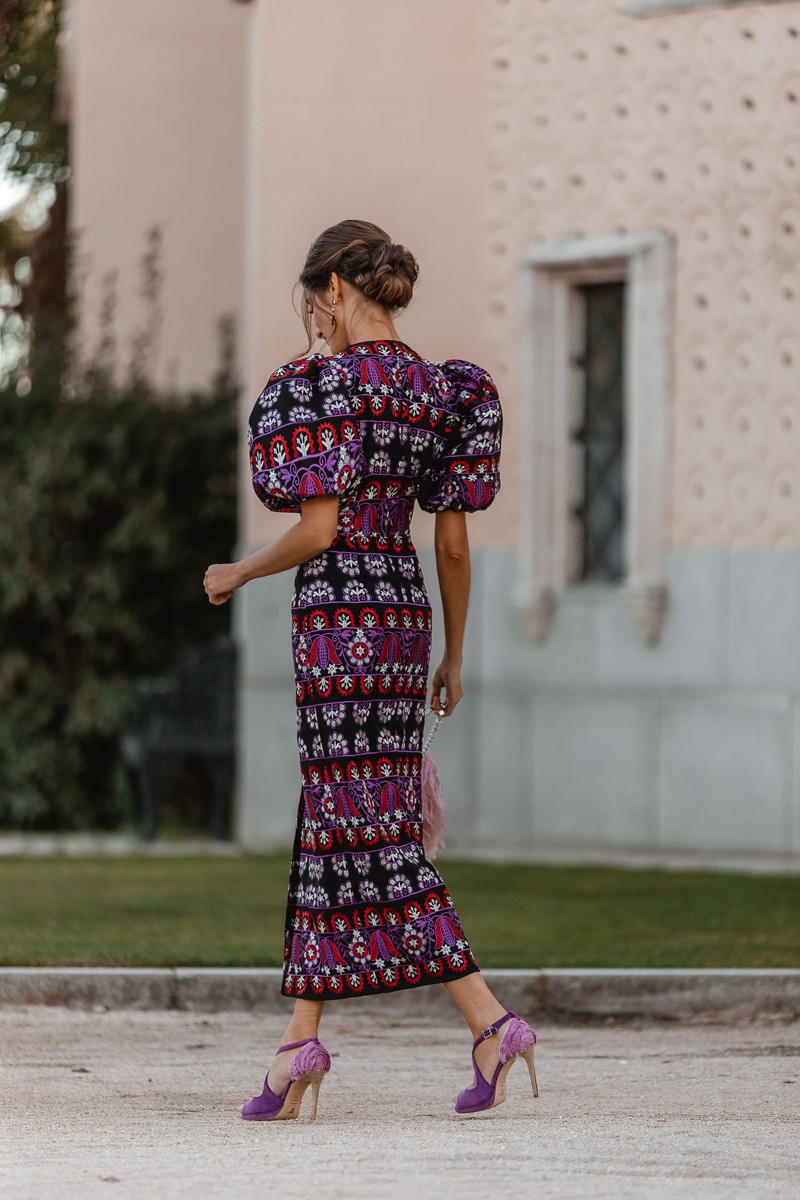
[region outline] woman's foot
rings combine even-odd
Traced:
[[[246,1120],[274,1120],[293,1119],[298,1116],[305,1092],[310,1085],[312,1089],[311,1121],[315,1120],[320,1085],[331,1066],[330,1055],[315,1036],[281,1046],[264,1082],[263,1092],[245,1104],[242,1109],[242,1117]]]
[[[265,1081],[273,1092],[279,1095],[283,1094],[290,1081],[290,1069],[299,1049],[279,1049],[268,1069]]]
[[[503,1103],[505,1099],[506,1077],[514,1061],[519,1057],[524,1057],[528,1066],[531,1080],[533,1096],[539,1097],[533,1058],[533,1049],[537,1039],[535,1031],[515,1013],[509,1011],[485,1028],[474,1041],[472,1055],[474,1071],[473,1084],[458,1095],[456,1102],[456,1111],[460,1113],[471,1113],[485,1110]]]

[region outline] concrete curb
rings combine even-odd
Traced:
[[[559,1019],[607,1019],[710,1020],[772,1016],[800,1018],[800,970],[709,970],[565,969],[544,971],[486,970],[486,980],[507,1006],[529,1017]],[[242,969],[0,968],[0,1006],[35,1005],[63,1006],[86,1010],[106,1009],[173,1010],[192,1012],[245,1011],[284,1013],[290,1001],[280,995],[281,972],[277,969]],[[446,1016],[455,1012],[443,987],[422,987],[380,997],[384,1009],[409,1017]],[[349,1000],[349,1005],[368,1006],[372,996]]]

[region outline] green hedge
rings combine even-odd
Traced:
[[[46,829],[110,828],[120,823],[123,806],[116,739],[131,715],[132,680],[169,671],[180,647],[228,631],[229,611],[208,606],[202,587],[203,570],[210,561],[228,561],[235,542],[235,483],[237,450],[234,381],[223,371],[206,394],[159,396],[142,383],[115,388],[101,373],[87,379],[69,400],[48,371],[26,396],[9,387],[0,398],[0,826]]]

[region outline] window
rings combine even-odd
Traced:
[[[575,298],[582,350],[572,359],[580,377],[580,406],[577,423],[572,426],[571,437],[580,500],[571,507],[571,539],[577,564],[569,572],[569,578],[587,581],[616,582],[625,577],[624,546],[626,501],[624,464],[625,432],[623,375],[624,367],[624,282],[578,285]]]
[[[527,495],[515,608],[535,642],[546,641],[560,596],[568,589],[591,586],[618,593],[627,604],[641,639],[649,646],[658,641],[666,607],[667,484],[669,467],[670,238],[663,232],[618,235],[536,244],[527,255],[523,403]]]

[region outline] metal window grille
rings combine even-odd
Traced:
[[[572,509],[578,540],[575,559],[576,574],[580,580],[590,582],[617,582],[626,574],[625,549],[626,498],[625,493],[624,324],[625,284],[621,282],[582,284],[575,289],[583,341],[572,363],[578,372],[578,422],[572,433],[578,477],[576,490],[580,500]]]

